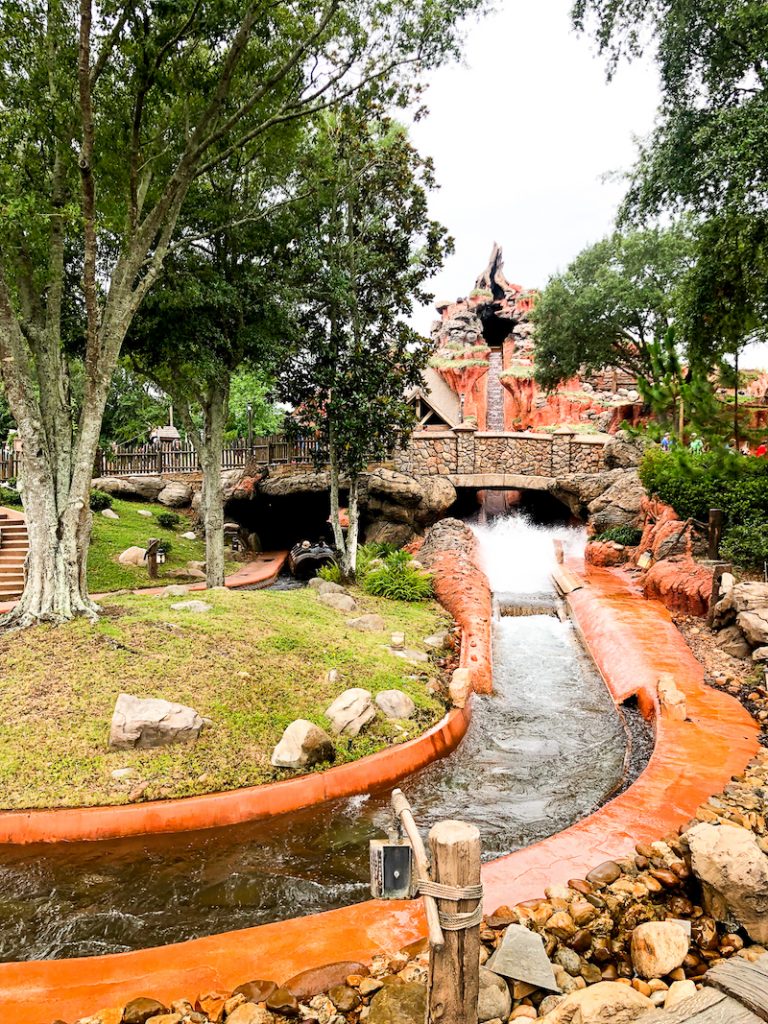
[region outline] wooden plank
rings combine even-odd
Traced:
[[[763,1022],[768,1022],[768,957],[752,963],[740,957],[735,957],[710,968],[705,977],[706,984],[732,997],[750,1010]]]
[[[714,989],[704,988],[694,996],[670,1010],[655,1010],[639,1018],[637,1024],[760,1024],[760,1018],[731,998]]]

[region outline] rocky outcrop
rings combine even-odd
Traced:
[[[154,698],[138,698],[122,692],[117,700],[112,719],[109,741],[110,748],[119,749],[149,748],[196,740],[208,721],[192,708],[176,703]]]
[[[434,574],[434,585],[437,598],[464,630],[466,655],[461,667],[470,670],[473,689],[477,692],[490,693],[492,688],[490,628],[492,615],[490,589],[486,575],[479,566],[476,537],[465,523],[455,519],[443,519],[432,527],[419,551],[419,560],[425,568]]]
[[[130,500],[155,501],[169,482],[160,476],[128,476],[126,477],[103,477],[94,479],[91,484],[94,489],[101,490],[113,496]]]
[[[695,561],[688,556],[681,556],[656,562],[645,574],[642,584],[643,593],[646,598],[660,600],[667,608],[687,614],[702,617],[707,616],[712,590],[712,569]]]
[[[596,535],[612,528],[622,526],[639,526],[643,502],[646,498],[646,492],[635,469],[622,471],[607,489],[589,503],[588,507],[589,525]]]
[[[713,625],[722,631],[718,643],[726,649],[731,648],[735,656],[748,656],[751,648],[761,648],[768,645],[768,584],[755,581],[736,583],[728,573],[728,580],[725,575],[721,583],[721,596],[714,610]]]
[[[624,470],[618,469],[613,469],[595,473],[575,473],[562,476],[550,488],[550,493],[558,500],[569,508],[572,514],[582,520],[586,520],[589,514],[589,506],[613,486],[624,475]]]
[[[189,506],[192,498],[192,490],[189,485],[180,481],[169,481],[163,489],[159,492],[157,499],[159,503],[172,508],[180,508]]]
[[[687,833],[693,869],[702,884],[706,911],[717,920],[728,923],[736,922],[743,927],[755,942],[768,943],[768,858],[759,845],[754,833],[738,827],[723,827],[703,822]]]

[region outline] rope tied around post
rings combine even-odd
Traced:
[[[464,900],[478,900],[478,906],[472,911],[465,913],[456,913],[444,911],[439,911],[439,919],[442,929],[446,931],[459,931],[478,926],[482,922],[483,914],[482,902],[483,892],[482,884],[463,886],[454,886],[427,880],[419,880],[419,894],[458,903]]]

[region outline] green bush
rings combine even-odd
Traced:
[[[105,491],[94,489],[90,491],[90,497],[89,502],[91,510],[95,512],[99,512],[112,507],[113,503],[113,497]]]
[[[21,507],[22,503],[21,495],[14,489],[6,487],[0,485],[0,505],[14,507]]]
[[[170,540],[162,540],[158,545],[157,550],[163,552],[167,556],[172,551],[173,545]]]
[[[635,527],[626,525],[611,528],[600,534],[596,539],[599,541],[608,541],[628,547],[634,547],[638,545],[642,536],[642,531]]]
[[[182,519],[178,513],[170,511],[155,512],[155,517],[160,527],[167,529],[173,529],[181,523]]]
[[[369,594],[394,600],[413,602],[429,599],[433,593],[432,579],[427,573],[414,567],[410,555],[404,551],[395,551],[385,557],[382,564],[370,569],[363,581],[363,589]]]
[[[647,491],[673,507],[682,519],[694,518],[705,523],[710,507],[723,509],[731,527],[749,522],[768,521],[768,460],[762,458],[746,457],[720,449],[695,456],[683,448],[666,453],[656,447],[646,452],[640,467],[640,478]]]
[[[317,574],[321,579],[338,584],[342,583],[341,576],[341,571],[339,565],[335,563],[329,563],[331,564],[324,565],[319,569]]]
[[[732,526],[726,531],[721,547],[721,553],[722,557],[743,568],[762,568],[764,563],[768,562],[768,522],[764,520],[756,520]]]
[[[378,562],[397,550],[394,545],[376,542],[358,546],[356,572],[356,579],[358,583],[362,583],[372,567],[376,567]],[[336,583],[342,583],[340,567],[336,564],[321,567],[317,575],[324,580]]]

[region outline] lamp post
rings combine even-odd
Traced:
[[[462,391],[459,396],[460,400],[460,422],[463,423],[464,421],[464,415],[465,395]]]

